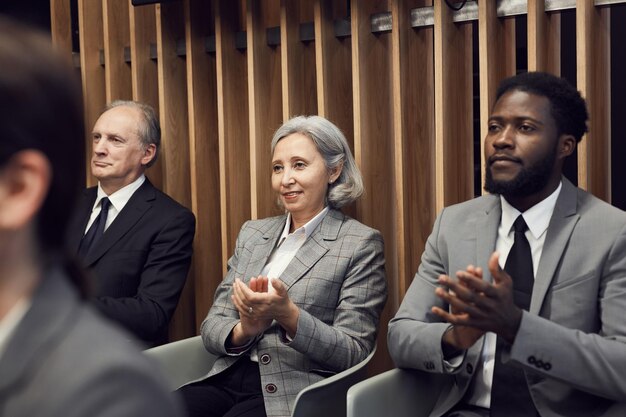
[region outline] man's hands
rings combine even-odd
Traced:
[[[493,284],[483,280],[482,269],[470,265],[465,271],[457,271],[456,276],[456,281],[445,275],[441,275],[438,281],[444,287],[436,288],[436,294],[452,307],[450,312],[434,306],[431,311],[454,326],[443,335],[444,353],[466,349],[473,345],[485,332],[490,331],[497,334],[509,343],[513,343],[522,318],[522,310],[515,305],[513,298],[513,283],[511,277],[498,266],[499,253],[494,252],[488,261],[488,267],[493,279]]]
[[[282,326],[291,338],[295,337],[299,315],[299,309],[289,298],[285,285],[278,278],[270,279],[266,277],[259,276],[251,279],[248,286],[237,278],[233,284],[233,293],[231,298],[240,315],[240,321],[233,330],[231,337],[231,343],[236,346],[244,344],[267,329],[274,319]],[[272,284],[274,291],[269,291]]]

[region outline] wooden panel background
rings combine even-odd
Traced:
[[[222,278],[242,222],[278,213],[270,186],[270,142],[273,131],[285,120],[297,114],[321,114],[336,123],[346,134],[364,176],[366,192],[361,201],[345,210],[361,221],[380,230],[384,236],[389,299],[381,325],[378,354],[371,368],[373,374],[394,366],[386,352],[386,328],[413,277],[438,209],[473,197],[484,174],[481,146],[499,80],[525,69],[562,73],[562,10],[545,11],[546,0],[529,0],[518,16],[498,16],[500,1],[468,1],[466,7],[476,14],[469,19],[450,9],[443,0],[188,0],[135,7],[127,0],[78,0],[79,51],[71,51],[70,0],[51,0],[52,40],[69,55],[77,52],[84,92],[87,134],[107,101],[131,98],[151,103],[159,112],[163,133],[163,145],[159,163],[148,171],[154,183],[197,214],[194,265],[169,333],[172,340],[194,335],[210,306],[215,289]],[[575,7],[575,68],[577,86],[587,98],[591,117],[590,132],[577,149],[577,183],[611,202],[611,75],[611,8],[607,1],[576,0]],[[427,23],[412,23],[415,10]],[[87,138],[86,167],[90,158],[90,142]]]

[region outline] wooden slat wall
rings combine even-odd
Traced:
[[[480,126],[481,138],[487,135],[487,125],[489,114],[495,102],[496,90],[500,81],[507,77],[515,74],[515,20],[511,18],[498,19],[496,15],[496,2],[479,2],[479,9],[479,53],[479,78],[480,89],[479,94],[481,98],[480,103]],[[481,184],[484,183],[485,168],[481,157]],[[484,142],[481,140],[481,155],[484,155]],[[531,48],[529,45],[529,56]]]
[[[124,61],[124,47],[130,45],[129,11],[126,0],[103,0],[103,19],[104,53],[105,87],[106,101],[110,102],[117,99],[132,99],[132,89],[130,65]]]
[[[472,106],[472,27],[470,23],[453,24],[451,9],[442,1],[434,1],[435,31],[434,35],[435,49],[434,57],[435,73],[435,154],[436,208],[439,212],[443,207],[466,200],[473,197],[473,187],[474,167],[473,163]]]
[[[71,17],[70,0],[51,0],[50,3],[51,29],[52,41],[58,49],[62,51],[71,59],[72,47],[72,36]]]
[[[220,182],[222,257],[222,270],[226,272],[227,260],[233,251],[237,235],[242,224],[251,217],[251,188],[250,163],[248,98],[247,89],[247,65],[246,52],[235,48],[236,33],[245,29],[245,6],[242,1],[216,0],[216,48],[218,123]]]
[[[280,26],[286,30],[281,30],[281,55],[282,87],[282,101],[283,105],[282,120],[288,119],[294,116],[317,114],[316,73],[315,57],[316,49],[314,41],[300,42],[300,24],[313,22],[313,3],[294,0],[281,0],[281,17]]]
[[[212,301],[213,293],[222,278],[242,222],[278,213],[270,186],[270,142],[273,131],[287,118],[300,114],[321,114],[336,123],[346,134],[365,179],[366,196],[345,211],[384,234],[389,297],[381,325],[378,354],[370,371],[376,373],[393,366],[386,352],[386,323],[394,314],[413,277],[437,212],[444,206],[474,197],[475,165],[484,177],[483,158],[475,155],[474,119],[480,119],[480,137],[484,136],[498,81],[520,70],[516,45],[527,44],[527,69],[561,73],[561,12],[545,12],[546,0],[529,0],[526,17],[527,39],[516,39],[517,17],[497,17],[495,1],[479,1],[477,22],[453,22],[454,12],[441,0],[210,0],[191,0],[136,7],[127,0],[78,0],[81,74],[85,96],[87,134],[107,101],[130,97],[150,103],[159,111],[163,132],[163,149],[159,163],[148,171],[153,182],[196,213],[197,221],[194,261],[191,276],[171,327],[172,340],[195,334]],[[599,7],[587,0],[576,1],[576,70],[578,87],[588,99],[592,129],[578,148],[578,183],[609,202],[611,197],[610,64],[610,6]],[[70,55],[71,43],[69,0],[51,0],[53,42]],[[430,8],[435,25],[411,28],[411,9]],[[391,25],[384,31],[372,32],[372,14],[391,13]],[[301,25],[313,29],[314,39],[300,40]],[[130,47],[131,64],[124,60],[124,49]],[[351,33],[336,33],[342,23]],[[475,115],[473,99],[476,95],[480,100]],[[280,36],[273,32],[266,29],[280,27]]]
[[[577,35],[577,81],[578,87],[587,100],[590,116],[590,132],[578,146],[578,181],[580,186],[589,190],[601,198],[610,201],[611,195],[610,118],[611,111],[610,104],[610,36],[610,8],[595,8],[589,1],[577,0],[577,13],[576,17]],[[624,42],[622,38],[616,42]]]
[[[220,208],[220,173],[219,140],[216,127],[218,118],[217,102],[216,61],[215,54],[206,54],[204,40],[208,36],[215,35],[214,17],[215,11],[211,3],[203,0],[185,0],[185,18],[187,22],[185,35],[186,43],[187,82],[189,117],[189,150],[191,185],[191,202],[193,211],[196,216],[196,238],[194,244],[194,282],[193,287],[195,306],[196,323],[200,323],[211,306],[215,290],[222,278],[222,259]]]
[[[271,157],[269,151],[273,131],[281,125],[283,112],[282,97],[281,64],[281,52],[282,46],[268,46],[267,40],[266,29],[280,26],[280,3],[276,0],[259,1],[255,0],[247,0],[246,18],[247,26],[248,99],[249,105],[250,157],[251,189],[251,218],[262,218],[279,214],[275,196],[271,191],[270,172]]]
[[[80,39],[80,63],[85,112],[86,150],[85,164],[87,173],[86,184],[90,186],[95,185],[96,181],[90,174],[90,164],[92,149],[91,132],[95,123],[106,103],[106,95],[105,72],[103,67],[100,63],[100,52],[104,50],[103,31],[102,0],[78,0],[78,20]]]

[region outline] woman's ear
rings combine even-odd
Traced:
[[[33,150],[26,150],[17,153],[7,162],[0,172],[0,230],[17,230],[26,226],[35,218],[47,195],[52,174],[48,159],[39,151]]]
[[[330,170],[329,183],[329,184],[333,184],[341,174],[343,167],[344,161],[341,161],[338,165]]]

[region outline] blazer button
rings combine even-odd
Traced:
[[[434,370],[435,368],[435,364],[432,362],[426,361],[428,362],[424,362],[424,367],[428,370]]]
[[[264,354],[260,356],[260,360],[261,364],[266,365],[270,363],[271,361],[271,356],[268,354]]]
[[[277,390],[277,388],[275,384],[270,383],[265,386],[266,393],[267,392],[271,394],[275,393]]]
[[[532,365],[535,365],[536,363],[537,362],[535,357],[533,356],[529,356],[527,360],[528,363]]]
[[[467,363],[469,364],[466,364],[466,369],[467,373],[472,374],[473,372],[473,365],[471,363]]]
[[[543,366],[544,370],[548,371],[551,370],[551,363],[547,362],[543,364],[545,365]]]

